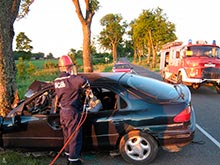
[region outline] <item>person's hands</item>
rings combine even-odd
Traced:
[[[85,92],[86,96],[86,97],[93,98],[94,96],[92,91],[89,87],[88,90],[87,88]]]

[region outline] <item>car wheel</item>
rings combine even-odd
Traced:
[[[121,140],[120,142],[119,149],[120,153],[125,160],[133,164],[144,164],[149,163],[153,161],[157,155],[158,151],[158,145],[156,141],[151,135],[138,131],[132,131],[124,136]]]

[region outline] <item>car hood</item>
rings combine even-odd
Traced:
[[[29,98],[35,94],[43,89],[44,89],[51,86],[53,84],[50,82],[44,82],[36,80],[30,85],[30,86],[27,90],[24,96],[25,98]]]

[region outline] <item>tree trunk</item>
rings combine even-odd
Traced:
[[[154,48],[152,52],[153,54],[152,67],[152,68],[156,68],[156,56],[157,54],[155,49]]]
[[[16,84],[16,68],[15,63],[13,57],[12,42],[13,44],[14,30],[13,25],[15,20],[17,16],[20,3],[20,0],[3,0],[5,1],[0,1],[0,50],[0,115],[2,116],[6,116],[6,115],[11,109],[17,98],[18,100],[18,94]]]
[[[148,51],[147,64],[150,64],[151,52],[151,45],[149,39],[148,42],[148,49],[147,47]]]
[[[90,56],[91,50],[90,44],[91,40],[91,27],[92,19],[95,13],[95,12],[90,10],[90,2],[89,0],[85,0],[86,10],[86,15],[84,19],[80,6],[79,1],[80,0],[72,0],[75,6],[77,15],[82,25],[83,35],[83,60],[84,72],[93,72],[92,61],[91,54]]]
[[[90,47],[91,39],[91,34],[90,25],[86,24],[84,24],[83,27],[83,60],[84,72],[93,72],[92,61],[90,53],[91,51],[91,45]]]
[[[152,66],[150,67],[155,68],[156,66],[156,51],[154,47],[152,36],[152,34],[151,30],[148,30],[149,38],[150,43],[153,56],[152,62]]]
[[[113,61],[113,63],[116,63],[117,61],[117,46],[114,42],[112,45],[112,47]]]
[[[139,48],[138,61],[138,63],[141,63],[142,59],[141,61],[141,57],[143,54],[143,46],[140,50]]]
[[[137,55],[137,49],[138,48],[134,47],[134,57],[133,62],[136,63]]]

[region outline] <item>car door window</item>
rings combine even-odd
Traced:
[[[123,108],[127,107],[127,104],[125,100],[120,97],[118,97],[120,96],[111,90],[106,88],[101,87],[103,88],[92,88],[93,93],[99,100],[100,98],[103,108],[102,107],[101,111],[108,110],[114,110]]]

